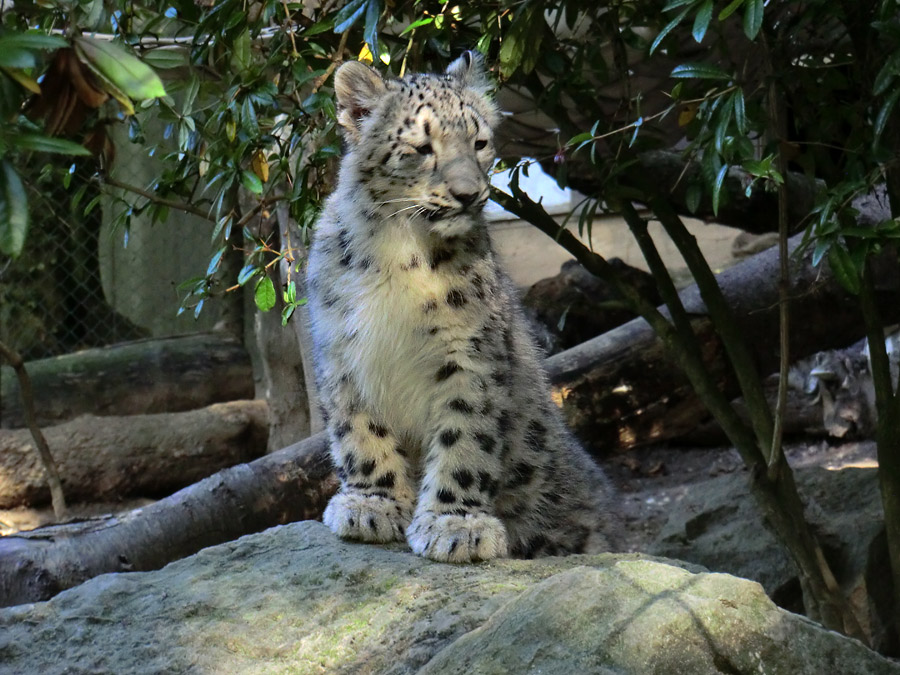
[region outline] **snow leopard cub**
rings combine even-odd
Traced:
[[[319,218],[308,260],[307,284],[317,379],[333,457],[342,486],[325,511],[323,521],[341,537],[371,542],[407,541],[415,553],[440,561],[463,562],[513,555],[520,557],[607,549],[607,480],[571,437],[550,398],[548,385],[511,283],[499,269],[481,212],[489,195],[487,172],[494,159],[492,132],[501,116],[488,97],[479,55],[468,52],[451,64],[445,74],[420,74],[389,81],[359,62],[344,63],[334,77],[339,116],[347,147],[336,187]]]

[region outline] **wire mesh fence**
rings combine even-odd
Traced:
[[[122,208],[122,202],[102,197],[98,183],[92,180],[96,167],[84,162],[41,171],[28,186],[32,220],[23,253],[14,260],[0,258],[0,339],[28,360],[32,360],[149,336],[158,337],[208,330],[214,317],[208,316],[198,322],[176,319],[179,302],[176,284],[188,276],[184,265],[172,272],[155,274],[154,269],[164,267],[171,250],[183,255],[193,255],[197,262],[186,267],[202,269],[204,250],[197,246],[182,246],[177,227],[155,228],[151,234],[159,249],[154,260],[136,271],[134,262],[143,252],[124,250],[125,236],[108,225],[114,220],[111,211]],[[137,153],[117,164],[116,173],[129,183],[142,184],[144,175]],[[137,312],[143,301],[139,295],[161,298],[154,307]]]

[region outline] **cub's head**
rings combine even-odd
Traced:
[[[479,54],[467,51],[449,66],[444,74],[411,75],[399,80],[385,80],[374,70],[359,62],[346,62],[337,72],[335,78],[339,122],[343,129],[349,152],[343,163],[351,163],[382,215],[419,222],[440,236],[455,236],[466,232],[478,219],[489,194],[487,172],[494,160],[493,131],[500,119],[499,113],[486,94],[487,86]]]

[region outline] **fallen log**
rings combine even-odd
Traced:
[[[55,424],[86,414],[106,416],[174,412],[199,408],[218,402],[253,398],[255,393],[250,359],[242,345],[236,339],[220,334],[196,334],[169,338],[141,340],[29,362],[25,365],[33,383],[37,421],[40,425]],[[15,428],[25,426],[18,382],[11,368],[1,367],[0,372],[0,428]]]
[[[593,452],[600,453],[670,440],[694,431],[710,416],[649,325],[640,317],[565,352],[552,356],[546,362],[557,402],[561,404],[571,426]],[[792,263],[790,290],[791,359],[797,359],[822,350],[846,347],[864,336],[864,331],[858,298],[847,292],[834,278],[827,266],[813,267],[808,253]],[[777,371],[779,354],[778,287],[778,251],[770,248],[716,276],[736,320],[752,348],[761,376]],[[691,286],[680,294],[700,343],[705,361],[725,394],[737,398],[739,389],[696,286]],[[890,251],[876,260],[877,301],[887,323],[900,320],[900,275],[896,252]],[[799,242],[799,235],[791,240],[792,251]]]
[[[43,430],[58,465],[64,491],[70,501],[111,501],[130,496],[162,496],[191,484],[223,468],[265,455],[268,426],[266,401],[259,400],[222,403],[187,412],[100,418],[88,415]],[[43,469],[28,430],[0,430],[0,508],[49,503],[50,494]]]
[[[169,562],[192,554],[205,547],[233,540],[243,535],[292,521],[318,518],[337,487],[324,433],[251,462],[226,469],[153,504],[120,515],[54,526],[0,538],[0,607],[44,600],[102,573],[159,569]]]

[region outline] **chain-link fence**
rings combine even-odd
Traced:
[[[209,245],[208,232],[203,223],[186,222],[176,211],[161,225],[133,219],[130,236],[111,226],[115,209],[121,209],[123,203],[101,196],[99,184],[92,179],[96,168],[88,161],[65,166],[69,179],[59,180],[59,171],[38,173],[28,185],[32,221],[23,253],[16,260],[0,260],[0,339],[29,360],[145,337],[160,337],[210,329],[216,317],[215,306],[207,307],[198,322],[191,315],[178,317],[179,297],[177,283],[204,272]],[[144,187],[150,175],[142,148],[125,143],[114,171],[121,181]]]

